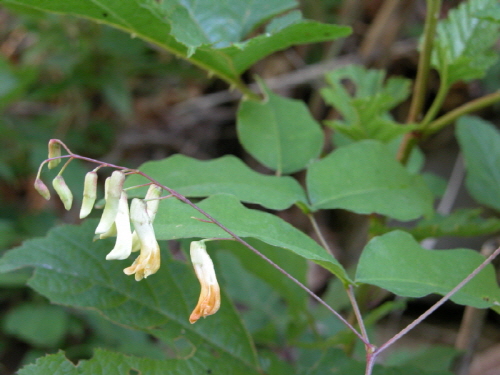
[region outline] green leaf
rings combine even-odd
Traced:
[[[36,70],[32,68],[18,68],[10,64],[7,59],[0,56],[0,82],[2,83],[0,86],[0,109],[12,102],[22,95],[28,85],[36,79]]]
[[[36,303],[24,303],[13,308],[5,315],[3,322],[3,328],[6,333],[13,335],[34,346],[48,348],[56,347],[60,344],[65,335],[68,323],[68,316],[66,312],[62,307],[58,306]]]
[[[138,169],[165,185],[188,197],[204,197],[220,193],[231,194],[240,200],[249,203],[255,203],[271,209],[282,210],[287,208],[299,201],[305,202],[306,198],[303,190],[296,180],[290,177],[266,176],[253,171],[239,159],[233,156],[226,156],[208,161],[201,161],[181,155],[175,155],[160,161],[151,161],[145,163]],[[126,180],[126,186],[128,187],[145,183],[144,178],[133,174]],[[146,189],[142,189],[139,193],[144,193]]]
[[[304,258],[316,262],[336,275],[345,282],[351,282],[344,269],[331,254],[327,252],[311,238],[277,216],[264,212],[245,208],[235,197],[228,195],[215,195],[201,202],[197,205],[207,212],[240,237],[248,237],[257,239],[273,246],[289,250]],[[231,238],[226,232],[213,224],[201,221],[195,218],[206,220],[204,216],[187,205],[174,199],[169,199],[161,203],[154,224],[157,238],[166,240],[173,239],[198,237],[209,238]]]
[[[433,293],[444,295],[457,285],[484,261],[484,257],[472,250],[465,249],[443,250],[428,250],[421,247],[410,234],[400,231],[393,231],[382,236],[373,238],[364,249],[359,262],[356,275],[356,282],[364,283],[378,286],[398,295],[408,297],[421,297]],[[491,263],[460,290],[450,298],[456,303],[481,308],[491,307],[500,301],[500,290],[496,281],[495,271]]]
[[[61,375],[120,375],[138,373],[152,375],[177,375],[218,373],[218,366],[213,366],[207,365],[206,358],[200,361],[193,357],[185,359],[156,360],[152,359],[135,357],[100,349],[96,349],[94,355],[91,359],[80,361],[77,366],[64,357],[64,353],[60,352],[56,354],[48,355],[37,360],[35,364],[26,366],[17,373],[20,375],[38,375],[42,374]],[[244,374],[244,372],[239,372],[238,368],[234,368],[235,373]],[[227,373],[233,373],[230,369]]]
[[[345,36],[351,32],[350,27],[322,24],[315,22],[302,21],[270,34],[259,35],[247,41],[235,44],[221,49],[205,45],[195,48],[205,40],[215,41],[223,45],[234,42],[235,36],[246,32],[265,20],[259,17],[267,18],[280,12],[279,9],[289,9],[294,2],[289,0],[265,2],[266,6],[262,6],[263,0],[248,2],[241,0],[231,7],[226,9],[250,10],[251,16],[246,20],[247,12],[224,13],[222,17],[217,11],[217,4],[210,0],[206,0],[188,3],[184,0],[181,4],[169,2],[162,11],[162,5],[153,0],[24,0],[2,0],[5,5],[33,8],[40,10],[88,18],[100,23],[104,23],[125,31],[146,41],[157,45],[182,58],[186,59],[203,69],[217,75],[229,83],[241,87],[240,75],[257,61],[274,52],[285,49],[293,45],[326,41]],[[164,9],[174,11],[175,19],[166,19]],[[189,20],[190,7],[197,10],[193,18]],[[176,37],[188,44],[180,43]],[[221,24],[216,23],[222,20],[226,20]]]
[[[210,368],[216,373],[258,374],[258,366],[254,347],[234,307],[223,292],[221,308],[218,313],[193,325],[188,320],[190,312],[196,304],[200,287],[192,268],[186,264],[164,256],[159,272],[140,282],[136,282],[133,277],[124,275],[122,270],[131,263],[131,259],[120,261],[106,261],[105,256],[113,246],[113,241],[103,240],[92,242],[96,221],[91,219],[80,226],[64,226],[55,228],[44,238],[26,241],[22,246],[6,253],[0,264],[0,272],[28,266],[36,268],[34,275],[28,285],[55,303],[81,308],[96,309],[113,322],[156,335],[175,352],[179,339],[193,350],[189,359],[206,369]],[[222,325],[228,329],[221,330]]]
[[[226,47],[232,43],[241,42],[257,26],[266,20],[278,14],[296,7],[296,0],[255,0],[250,2],[246,0],[236,0],[229,2],[216,2],[205,0],[168,1],[152,2],[169,22],[172,26],[172,34],[177,40],[190,48],[195,49],[202,45],[214,45],[219,48]]]
[[[232,299],[238,306],[242,313],[242,317],[257,345],[273,343],[278,345],[277,332],[284,336],[285,328],[290,318],[286,313],[285,307],[282,302],[278,293],[271,288],[268,284],[246,270],[241,262],[229,251],[217,252],[216,259],[220,269],[221,281],[225,287]],[[259,337],[260,330],[264,334]]]
[[[388,358],[383,362],[387,365],[394,366],[399,366],[403,365],[428,371],[440,371],[446,373],[447,369],[452,368],[453,362],[459,353],[461,352],[452,347],[444,346],[432,346],[428,347],[405,349],[400,349],[390,354]]]
[[[466,182],[467,189],[477,202],[493,208],[500,211],[500,135],[497,129],[490,123],[476,117],[468,116],[464,116],[459,119],[456,126],[456,134],[464,156],[464,160],[467,173]]]
[[[393,121],[389,111],[407,98],[410,92],[410,79],[392,77],[386,80],[385,71],[365,68],[357,65],[349,65],[326,74],[326,78],[331,87],[322,89],[321,93],[327,103],[333,106],[342,116],[343,120],[328,121],[324,123],[354,140],[369,139],[375,139],[387,142],[403,134],[413,130],[416,126],[408,125],[401,125]],[[346,79],[353,85],[354,94],[349,91],[345,86]]]
[[[500,4],[496,3],[475,13],[475,16],[478,18],[487,20],[491,22],[493,22],[500,23]]]
[[[274,94],[263,86],[267,99],[261,103],[253,101],[243,101],[238,111],[237,122],[238,138],[245,149],[260,162],[271,169],[276,170],[278,174],[286,174],[295,172],[305,168],[311,160],[319,156],[323,145],[323,133],[319,124],[315,121],[302,101],[284,98]]]
[[[324,24],[313,21],[305,20],[288,26],[274,33],[259,35],[247,41],[220,50],[226,59],[229,58],[237,74],[241,74],[258,61],[271,54],[277,51],[283,50],[295,45],[324,42],[348,36],[351,32],[351,28],[346,26],[332,25]]]
[[[454,236],[469,237],[486,235],[495,233],[500,231],[500,219],[494,218],[482,218],[483,209],[461,209],[453,212],[450,215],[444,216],[437,214],[432,218],[420,220],[414,228],[409,230],[404,228],[418,240],[422,240],[426,238],[433,237]]]
[[[429,215],[432,211],[432,195],[419,175],[411,175],[395,158],[385,145],[373,140],[367,140],[354,143],[348,146],[341,147],[323,159],[311,165],[308,170],[306,182],[313,210],[341,208],[363,214],[377,213],[404,221],[415,219],[423,215]]]
[[[254,275],[265,282],[285,300],[293,313],[299,313],[306,310],[308,301],[308,296],[303,289],[286,277],[272,266],[257,255],[239,243],[234,241],[212,241],[207,243],[208,247],[223,250],[228,250],[223,254],[230,251],[232,255],[238,259],[246,271]],[[274,262],[279,265],[298,280],[305,284],[307,283],[307,273],[308,267],[306,259],[297,255],[292,252],[283,252],[280,248],[268,245],[268,244],[250,238],[246,240],[253,246]]]
[[[439,71],[442,83],[448,86],[459,80],[467,81],[483,77],[488,69],[498,59],[498,55],[492,48],[498,37],[498,25],[487,20],[477,18],[476,14],[495,5],[498,0],[470,0],[462,3],[456,8],[449,11],[447,18],[439,22],[437,26],[437,34],[431,59],[432,65]]]

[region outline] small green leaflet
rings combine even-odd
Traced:
[[[478,202],[500,211],[500,134],[496,128],[490,123],[477,117],[467,116],[463,116],[457,121],[456,132],[457,138],[464,156],[465,167],[467,171],[466,184],[468,191],[474,198]]]
[[[159,161],[150,161],[143,164],[139,169],[159,182],[171,188],[188,197],[204,197],[222,193],[233,195],[243,202],[259,204],[267,208],[278,210],[282,210],[287,208],[299,201],[305,202],[306,198],[303,189],[295,179],[286,176],[282,177],[263,175],[252,170],[238,158],[233,156],[227,156],[207,161],[198,160],[181,155],[175,155]],[[137,175],[131,175],[126,182],[126,187],[144,184],[147,180]],[[137,191],[139,196],[144,193],[146,189]],[[132,194],[138,190],[133,190]]]
[[[433,293],[444,295],[450,291],[471,273],[485,258],[475,251],[467,249],[441,250],[428,250],[421,247],[410,234],[397,230],[371,240],[364,249],[359,262],[356,275],[356,282],[375,285],[388,290],[397,295],[408,297],[421,297]],[[500,290],[497,284],[495,271],[491,263],[454,295],[450,299],[456,303],[481,308],[491,307],[500,302]]]
[[[378,213],[393,218],[404,221],[412,220],[424,215],[430,215],[432,211],[433,197],[421,176],[412,174],[396,160],[387,146],[377,141],[371,140],[366,140],[353,143],[347,146],[338,148],[325,158],[313,164],[308,168],[307,179],[307,188],[313,210],[341,208],[362,214]]]
[[[331,87],[322,89],[321,93],[327,103],[333,106],[342,116],[343,120],[325,121],[325,123],[353,140],[374,139],[387,142],[405,133],[412,131],[415,127],[411,125],[401,125],[392,120],[389,111],[407,98],[410,92],[410,80],[404,78],[392,77],[386,80],[384,71],[366,68],[356,65],[349,65],[326,74],[326,79]],[[354,87],[354,94],[350,93],[344,85],[344,80],[349,80]]]
[[[432,65],[439,71],[442,84],[449,86],[455,82],[461,80],[467,81],[483,77],[486,72],[498,59],[498,55],[492,48],[498,37],[498,24],[485,19],[479,19],[477,16],[480,12],[497,4],[497,0],[468,0],[460,4],[457,8],[450,10],[446,19],[440,21],[437,26],[437,33],[432,54]]]
[[[280,174],[289,174],[303,169],[314,159],[318,157],[323,146],[324,139],[321,127],[313,118],[304,102],[282,97],[271,92],[261,83],[267,98],[263,102],[243,101],[238,109],[237,122],[238,138],[245,149],[260,162]]]

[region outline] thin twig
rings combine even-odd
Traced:
[[[325,239],[318,225],[313,213],[310,213],[306,216],[308,216],[310,220],[314,230],[318,238],[322,245],[329,253],[333,255],[333,253],[328,243]]]
[[[500,90],[493,93],[486,95],[474,100],[467,103],[453,110],[433,121],[429,123],[426,131],[426,135],[432,134],[440,130],[445,126],[451,123],[460,117],[466,114],[477,111],[483,108],[493,104],[500,101]]]
[[[370,341],[365,327],[363,318],[360,311],[354,292],[353,286],[351,285],[350,284],[348,288],[346,288],[346,292],[350,300],[355,315],[362,334],[365,339],[365,345],[369,346],[370,345]]]
[[[430,67],[431,54],[433,45],[435,32],[439,15],[441,4],[441,0],[427,0],[427,10],[425,22],[423,43],[422,47],[422,51],[419,57],[417,74],[414,87],[410,109],[408,114],[407,123],[413,123],[417,122],[423,107],[427,86]]]

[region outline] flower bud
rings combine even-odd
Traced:
[[[73,200],[73,196],[69,188],[66,184],[62,176],[58,175],[53,179],[52,183],[55,190],[58,195],[63,203],[66,210],[70,210],[72,205]]]
[[[101,234],[107,232],[113,224],[115,220],[116,215],[118,211],[118,207],[123,185],[125,178],[125,174],[121,171],[114,171],[111,176],[106,180],[105,191],[105,195],[106,201],[102,216],[100,221],[96,229],[95,234]]]
[[[201,285],[201,290],[199,299],[197,305],[191,314],[189,320],[191,324],[195,323],[200,317],[205,317],[213,314],[217,312],[220,306],[220,288],[217,281],[213,263],[206,250],[206,244],[202,241],[192,241],[190,247],[190,256],[197,277]]]
[[[115,220],[115,224],[117,235],[115,246],[113,249],[106,257],[107,260],[116,259],[126,259],[130,255],[132,246],[132,234],[131,230],[127,194],[123,190],[119,202],[118,211]]]
[[[84,182],[84,188],[83,195],[82,204],[80,212],[80,219],[87,217],[90,213],[95,203],[97,192],[97,186],[98,176],[95,171],[91,171],[86,174]]]
[[[61,156],[61,148],[60,143],[53,139],[51,139],[48,144],[48,158],[58,157]],[[56,167],[61,161],[61,159],[56,159],[48,162],[48,168],[51,169]]]
[[[47,200],[49,200],[51,195],[50,196],[50,192],[48,188],[39,177],[35,181],[34,186],[35,188],[41,196]]]
[[[132,200],[130,211],[130,218],[134,226],[141,245],[141,252],[132,265],[124,270],[124,273],[128,275],[135,274],[135,279],[138,281],[156,272],[160,266],[160,250],[155,235],[152,222],[147,212],[147,204],[142,200],[136,198]]]
[[[152,222],[154,222],[155,217],[158,210],[160,200],[158,199],[161,195],[163,189],[157,185],[153,184],[154,185],[150,185],[145,197],[147,209],[147,212]],[[132,251],[134,252],[140,250],[141,245],[138,236],[135,230],[132,235]]]

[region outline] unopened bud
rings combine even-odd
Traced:
[[[34,186],[35,188],[41,196],[47,200],[51,199],[50,198],[50,192],[48,188],[39,177],[35,181]]]
[[[90,213],[95,203],[97,192],[97,186],[98,176],[95,171],[91,171],[86,174],[84,182],[84,188],[83,195],[82,204],[80,212],[80,219],[87,217]]]
[[[66,184],[62,176],[58,175],[53,179],[52,183],[55,190],[58,195],[63,203],[66,210],[70,210],[72,205],[73,200],[73,196],[69,188]]]
[[[48,147],[48,158],[58,157],[61,156],[61,148],[60,143],[53,139],[52,138],[49,142]],[[56,167],[61,161],[61,159],[56,159],[48,162],[48,168],[51,169]]]
[[[118,209],[119,202],[125,178],[125,174],[121,171],[114,171],[111,176],[106,182],[105,189],[106,187],[105,195],[106,201],[102,216],[95,233],[99,234],[107,232],[114,222]]]

